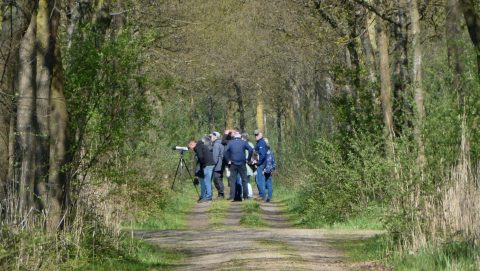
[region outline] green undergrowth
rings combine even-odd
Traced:
[[[110,257],[104,258],[84,265],[77,270],[94,270],[98,271],[121,270],[129,271],[144,270],[170,270],[184,259],[185,255],[175,252],[171,252],[159,251],[158,248],[153,245],[137,239],[124,240],[123,250],[116,254],[114,254]]]
[[[391,261],[396,270],[401,271],[417,270],[434,271],[448,271],[452,270],[473,271],[480,270],[480,248],[474,246],[473,242],[453,241],[437,246],[428,247],[417,252],[409,252],[399,256],[394,257]]]
[[[144,230],[153,229],[159,230],[174,229],[183,229],[187,226],[185,220],[187,215],[195,204],[198,196],[192,186],[184,188],[183,192],[172,193],[166,203],[158,203],[150,207],[149,216],[126,223],[122,226],[127,230],[132,229]]]
[[[230,202],[223,200],[216,200],[212,202],[208,212],[208,216],[210,221],[210,225],[215,228],[219,228],[223,226],[224,222],[224,220],[228,212],[228,209],[230,205]]]
[[[244,201],[242,205],[243,213],[243,214],[240,220],[240,224],[243,226],[254,227],[261,227],[265,226],[265,225],[261,218],[261,212],[260,205],[259,203],[252,200],[248,200],[250,201]]]
[[[396,252],[388,236],[379,236],[364,240],[350,240],[337,242],[336,246],[345,251],[349,259],[354,262],[374,262],[384,267],[389,267],[394,270],[399,271],[410,271],[414,270],[431,271],[447,271],[456,270],[469,271],[480,270],[480,249],[471,242],[459,241],[449,242],[435,246],[431,246],[415,251]]]
[[[311,216],[313,215],[305,216],[302,212],[303,206],[299,205],[303,202],[298,199],[302,195],[297,191],[282,186],[280,186],[275,188],[275,195],[276,201],[283,204],[288,214],[288,219],[291,223],[291,224],[301,228],[312,228],[358,230],[383,230],[384,226],[381,219],[384,217],[385,208],[374,205],[368,206],[364,208],[354,216],[353,216],[341,221],[337,221],[333,223],[328,223],[323,220],[321,216]]]

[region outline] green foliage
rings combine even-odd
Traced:
[[[91,26],[87,25],[80,28],[73,39],[71,47],[66,49],[65,56],[65,93],[68,106],[71,153],[74,159],[73,169],[79,168],[80,158],[83,165],[79,172],[83,172],[101,164],[97,169],[98,178],[107,177],[111,182],[122,183],[133,176],[134,170],[118,165],[137,156],[136,150],[150,125],[151,109],[148,102],[144,85],[145,78],[141,75],[142,51],[147,40],[142,37],[133,34],[133,30],[127,27],[115,36],[109,39],[104,39],[101,32],[91,31]]]
[[[379,144],[373,140],[369,143],[364,137],[363,140],[353,141],[351,145],[353,151],[348,154],[347,159],[342,158],[341,151],[338,146],[324,139],[320,139],[316,141],[309,161],[304,161],[308,165],[309,181],[305,182],[298,195],[299,199],[297,203],[302,214],[302,224],[313,225],[331,225],[337,222],[342,222],[363,212],[370,203],[386,201],[390,198],[389,191],[391,180],[389,176],[392,166],[384,158]]]

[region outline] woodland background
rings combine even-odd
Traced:
[[[306,227],[323,227],[362,218],[380,223],[389,232],[382,240],[382,258],[431,251],[435,264],[446,269],[475,270],[479,263],[480,211],[479,169],[480,145],[480,2],[473,0],[313,0],[254,1],[250,0],[123,0],[2,0],[0,9],[0,268],[11,270],[42,270],[87,268],[94,261],[135,259],[138,250],[120,229],[126,225],[145,225],[153,216],[169,225],[172,205],[184,194],[169,190],[179,154],[171,150],[171,145],[185,145],[190,138],[236,126],[250,133],[259,127],[269,139],[278,158],[279,170],[276,186],[290,189],[289,199],[300,224]]]

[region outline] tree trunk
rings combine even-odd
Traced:
[[[278,155],[276,156],[281,156],[282,151],[283,153],[283,148],[282,125],[282,119],[283,111],[280,105],[277,105],[276,115],[277,141],[277,151]]]
[[[420,36],[421,32],[420,27],[418,7],[417,0],[410,0],[410,12],[411,20],[412,40],[413,54],[412,77],[412,81],[414,88],[414,92],[416,108],[416,118],[415,116],[416,123],[414,129],[418,150],[418,158],[419,166],[422,172],[426,164],[425,152],[422,133],[423,133],[423,128],[425,116],[424,99],[422,84],[422,75],[421,71],[422,65],[422,54],[420,40]]]
[[[391,72],[390,71],[388,49],[388,38],[384,24],[381,18],[377,18],[376,25],[379,55],[380,68],[381,90],[381,100],[384,123],[385,127],[384,126],[386,144],[386,148],[387,158],[394,160],[394,148],[393,141],[394,133],[393,126],[392,105],[391,101],[392,91]]]
[[[462,30],[461,28],[462,14],[458,0],[447,0],[446,10],[445,8],[446,16],[445,20],[446,40],[449,67],[453,67],[454,80],[453,81],[453,88],[457,91],[459,100],[460,107],[463,108],[465,96],[465,89],[463,86],[462,78],[465,69],[463,61],[461,60],[461,56],[463,51],[462,42]]]
[[[261,91],[257,94],[256,103],[256,128],[262,130],[260,131],[265,132],[264,117],[264,104],[262,92]]]
[[[396,2],[397,11],[396,18],[397,23],[394,27],[394,34],[396,41],[394,56],[395,56],[393,88],[394,98],[394,106],[393,104],[394,115],[399,120],[395,122],[395,129],[400,132],[403,130],[403,126],[409,126],[409,113],[411,112],[411,108],[408,96],[406,90],[409,83],[408,68],[408,40],[407,17],[408,10],[406,0],[400,0]]]
[[[208,122],[209,132],[212,132],[214,128],[214,122],[213,113],[214,103],[213,99],[211,95],[209,95],[207,99],[208,107]]]
[[[54,232],[59,226],[63,225],[62,214],[66,211],[68,191],[67,181],[65,169],[61,169],[67,162],[67,150],[68,142],[67,129],[68,117],[64,92],[63,70],[61,52],[60,48],[56,43],[56,39],[58,35],[58,29],[60,22],[60,15],[58,11],[54,11],[51,22],[51,27],[52,45],[54,52],[53,68],[52,73],[51,96],[51,100],[50,123],[49,130],[51,141],[49,155],[50,155],[48,181],[49,184],[47,208],[49,215],[47,222],[47,229]]]
[[[52,1],[43,0],[39,0],[38,4],[37,19],[37,27],[36,36],[37,40],[36,57],[36,111],[35,118],[37,127],[36,136],[36,149],[35,160],[36,176],[35,191],[38,210],[44,210],[46,202],[49,161],[49,115],[50,93],[51,78],[53,61],[53,50],[50,37],[50,17],[53,5]]]
[[[242,90],[237,82],[234,82],[233,85],[235,89],[236,93],[237,102],[238,106],[239,118],[239,123],[240,127],[239,127],[242,132],[245,132],[245,119],[244,106],[243,99]]]
[[[226,110],[227,114],[226,119],[226,129],[230,129],[234,128],[235,124],[235,104],[236,106],[235,101],[231,100],[228,100],[227,104],[227,108]]]
[[[34,173],[35,149],[34,130],[35,94],[34,72],[35,74],[35,43],[36,21],[36,14],[33,12],[30,23],[26,32],[21,40],[19,51],[19,63],[17,75],[18,81],[17,110],[17,134],[16,138],[17,146],[15,153],[16,164],[20,165],[18,174],[15,174],[18,179],[19,200],[17,208],[20,214],[28,210],[33,204]]]
[[[460,0],[461,7],[466,21],[466,23],[471,40],[475,48],[477,60],[477,74],[480,78],[480,17],[475,11],[475,5],[474,0]]]

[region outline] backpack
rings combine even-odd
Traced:
[[[266,156],[266,165],[264,171],[267,174],[271,174],[274,170],[275,172],[276,167],[276,163],[274,155],[272,151],[273,150],[268,149]]]

